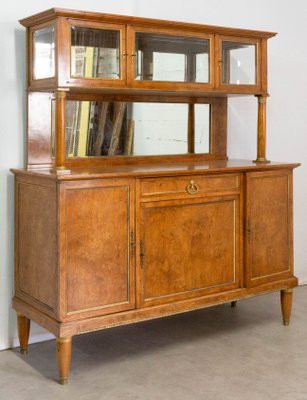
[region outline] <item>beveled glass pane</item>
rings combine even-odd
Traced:
[[[245,85],[255,85],[257,80],[256,71],[256,44],[251,44],[238,42],[222,41],[222,82],[226,84]]]
[[[188,104],[166,103],[120,102],[72,101],[67,101],[66,106],[66,156],[70,158],[75,157],[109,156],[120,155],[133,155],[137,156],[152,155],[187,154],[188,118]],[[195,153],[207,153],[209,149],[210,137],[209,131],[210,121],[210,105],[199,104],[195,106]]]
[[[136,59],[135,62],[135,80],[160,81],[185,82],[190,82],[209,83],[209,39],[158,34],[137,32],[135,38]]]
[[[44,79],[54,77],[55,73],[55,56],[54,27],[48,27],[35,31],[33,35],[34,53],[34,62],[33,79]]]
[[[210,104],[194,104],[194,117],[195,123],[194,121],[195,133],[194,138],[195,142],[194,147],[194,153],[209,153],[210,151]]]
[[[71,76],[75,78],[93,78],[116,79],[120,79],[120,32],[116,30],[96,29],[80,27],[74,27],[71,28]]]

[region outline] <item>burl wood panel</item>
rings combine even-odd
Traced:
[[[140,264],[142,293],[140,301],[148,305],[184,298],[203,295],[210,288],[214,291],[237,287],[239,279],[239,196],[226,196],[187,202],[186,200],[156,203],[143,203],[142,223]]]
[[[30,301],[37,301],[53,310],[55,307],[57,299],[57,261],[56,257],[57,251],[56,241],[57,229],[56,196],[55,187],[42,186],[28,183],[16,182],[16,198],[17,204],[16,221],[17,225],[16,232],[17,236],[16,245],[16,292],[23,296],[30,297]]]
[[[61,226],[65,225],[65,250],[66,290],[66,313],[71,314],[82,313],[82,315],[104,314],[134,307],[134,293],[130,291],[134,281],[134,272],[132,268],[130,249],[130,231],[133,227],[133,219],[131,215],[130,200],[130,186],[120,181],[117,186],[115,181],[107,181],[103,184],[93,182],[92,186],[85,187],[87,183],[73,185],[64,187],[65,195],[65,220]]]
[[[52,165],[54,161],[51,157],[51,119],[52,121],[51,112],[51,93],[30,92],[28,95],[28,127],[27,150],[27,167],[33,168],[43,166]]]
[[[246,264],[247,284],[249,286],[287,277],[292,275],[292,173],[286,170],[285,171],[248,173],[246,179],[247,202],[246,207],[247,212],[246,225]]]

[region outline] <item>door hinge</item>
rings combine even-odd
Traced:
[[[252,231],[250,221],[248,221],[247,226],[247,236],[248,242],[250,242],[251,236]]]
[[[142,239],[140,242],[140,256],[141,268],[143,268],[145,254],[144,247],[144,243]]]
[[[130,234],[130,245],[132,254],[135,255],[136,243],[135,238],[135,234],[133,229]]]

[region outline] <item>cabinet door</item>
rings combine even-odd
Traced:
[[[173,30],[159,30],[155,32],[145,28],[128,27],[127,33],[128,43],[128,74],[129,84],[134,87],[142,88],[161,89],[178,89],[185,90],[198,88],[203,90],[212,86],[213,78],[213,56],[212,35],[192,32],[185,32]]]
[[[58,73],[59,85],[63,86],[91,88],[110,87],[122,87],[126,85],[126,41],[125,26],[116,24],[87,22],[75,20],[60,20],[58,23],[58,31],[60,36],[58,54],[59,59],[58,64]]]
[[[191,200],[177,200],[142,203],[140,210],[141,215],[140,244],[138,258],[138,306],[147,306],[200,296],[221,291],[239,286],[240,252],[240,218],[239,195],[201,198]]]
[[[246,261],[246,282],[247,286],[252,286],[288,277],[292,275],[293,264],[292,255],[292,171],[283,170],[272,172],[258,172],[246,174],[246,214],[245,237]]]
[[[62,307],[61,314],[65,319],[106,314],[134,308],[135,302],[134,284],[135,280],[134,267],[134,231],[133,202],[134,196],[130,180],[119,179],[110,181],[106,180],[75,182],[61,184],[60,192],[61,200],[60,219],[61,253],[60,259],[61,267],[61,285]]]
[[[258,39],[243,38],[227,36],[216,36],[216,57],[218,61],[216,65],[217,69],[217,87],[221,90],[228,92],[247,93],[257,93],[261,88],[262,71],[263,67],[261,63],[262,59],[262,42]]]

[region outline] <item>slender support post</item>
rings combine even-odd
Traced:
[[[188,153],[194,154],[195,152],[195,109],[194,104],[190,103],[189,105],[188,112]]]
[[[70,337],[59,337],[56,339],[57,349],[57,359],[58,363],[59,379],[59,383],[63,385],[67,384],[70,366],[71,356],[72,342],[72,338]]]
[[[236,307],[237,303],[237,301],[233,301],[232,300],[231,305],[232,308]]]
[[[65,119],[66,92],[62,90],[63,91],[57,91],[55,95],[56,100],[56,109],[55,114],[56,126],[56,154],[55,161],[57,170],[65,170],[65,158],[66,154],[65,143],[65,128],[66,124]]]
[[[26,318],[26,317],[19,313],[17,313],[17,318],[18,332],[20,344],[20,352],[23,354],[27,354],[28,350],[28,346],[30,327],[30,319]]]
[[[258,99],[258,116],[257,135],[258,133],[257,140],[257,159],[253,161],[255,162],[262,163],[266,163],[270,162],[266,159],[266,100],[269,95],[267,94],[265,95],[255,95]]]
[[[284,289],[286,290],[281,290],[281,305],[283,320],[283,324],[286,326],[288,326],[290,322],[290,318],[292,306],[293,290],[291,289]]]

